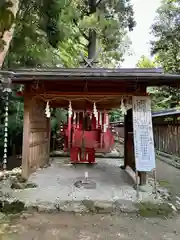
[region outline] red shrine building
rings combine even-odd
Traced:
[[[24,99],[24,121],[23,140],[22,167],[23,177],[28,178],[29,175],[39,167],[48,163],[50,152],[50,126],[51,108],[65,108],[68,112],[67,125],[64,126],[65,139],[64,150],[70,152],[70,163],[95,163],[95,152],[109,152],[113,146],[114,141],[113,136],[109,127],[109,119],[108,112],[114,109],[121,109],[125,116],[124,129],[124,168],[129,165],[134,171],[138,171],[140,178],[140,183],[144,184],[146,180],[146,172],[152,170],[155,166],[154,147],[151,114],[151,104],[150,97],[147,93],[147,86],[164,86],[179,87],[180,81],[180,75],[165,74],[159,69],[107,69],[89,68],[67,69],[45,69],[15,70],[11,72],[0,72],[5,82],[10,79],[13,84],[24,85],[23,91],[18,92]]]

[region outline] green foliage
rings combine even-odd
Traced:
[[[110,115],[110,122],[122,121],[121,120],[123,121],[123,115],[120,109],[116,109],[118,110],[111,111],[109,115]]]
[[[51,119],[51,124],[52,132],[54,133],[58,132],[56,131],[59,130],[59,126],[61,122],[64,122],[64,124],[67,120],[67,111],[62,109],[54,109],[52,110]]]
[[[143,55],[143,57],[142,55],[140,59],[137,63],[136,66],[139,68],[155,68],[159,65],[157,65],[157,61],[153,61],[147,57]]]
[[[152,43],[152,54],[157,55],[158,61],[164,69],[165,72],[171,73],[175,73],[180,74],[180,47],[179,49],[180,43],[180,0],[164,0],[161,5],[157,12],[157,16],[155,22],[152,27],[152,33],[156,39]],[[179,107],[180,92],[179,88],[164,87],[159,90],[168,100],[166,103],[168,107]]]
[[[10,47],[9,52],[5,60],[4,66],[5,68],[34,67],[51,67],[55,65],[60,62],[59,54],[54,51],[52,47],[48,43],[48,41],[45,33],[40,29],[39,24],[40,19],[38,13],[39,13],[38,6],[35,0],[30,1],[22,0],[20,6],[20,10],[16,20],[16,26],[13,39]]]
[[[87,4],[81,3],[78,9],[83,9],[79,12],[81,17],[79,22],[80,30],[84,32],[87,37],[89,29],[93,29],[96,31],[98,39],[99,39],[98,44],[102,50],[103,54],[101,55],[101,59],[102,63],[108,65],[113,62],[113,58],[117,64],[118,61],[123,61],[123,56],[126,51],[128,51],[129,43],[128,38],[124,36],[126,36],[128,30],[132,30],[135,24],[133,17],[133,10],[130,1],[122,0],[121,1],[117,0],[112,1],[110,0],[99,1],[96,12],[91,14],[88,10],[87,14],[83,14],[84,8],[87,9]]]
[[[70,0],[34,0],[30,1],[26,0],[20,0],[20,7],[16,21],[16,27],[14,37],[10,48],[10,52],[4,66],[10,68],[21,66],[30,67],[49,67],[53,66],[76,67],[79,65],[80,59],[80,52],[86,56],[87,56],[87,48],[89,44],[89,33],[90,29],[94,29],[97,34],[98,51],[99,47],[103,54],[100,55],[100,66],[115,66],[119,61],[123,61],[123,56],[129,49],[130,42],[127,36],[127,31],[132,30],[135,24],[133,17],[133,10],[129,0],[113,0],[115,1],[106,0],[97,2],[95,12],[90,11],[88,1]],[[5,18],[1,19],[1,25],[6,24]],[[12,24],[12,20],[8,26],[9,28]],[[4,8],[1,9],[5,15]]]
[[[177,89],[169,87],[164,87],[164,86],[162,87],[148,87],[147,92],[151,95],[152,99],[152,110],[154,111],[158,111],[164,109],[172,108],[173,107],[177,107],[178,101],[177,94],[176,96],[175,92]],[[156,56],[155,60],[154,61],[145,56],[142,56],[138,62],[137,65],[137,67],[142,68],[155,68],[159,66],[159,61],[160,63],[159,57]]]
[[[179,48],[180,40],[180,4],[179,0],[164,0],[162,4],[158,10],[157,11],[157,15],[156,20],[152,27],[152,32],[155,38],[155,39],[152,43],[152,52],[153,54],[157,54],[160,61],[166,72],[174,72],[179,73],[180,71],[180,61],[179,56],[180,52]]]
[[[0,51],[2,51],[5,43],[4,44],[3,38],[4,32],[10,30],[11,27],[14,22],[15,18],[14,19],[14,15],[10,9],[12,6],[13,5],[11,1],[1,0],[0,5]]]
[[[89,35],[90,30],[95,30],[97,37],[97,52],[101,47],[102,51],[100,55],[100,65],[103,67],[113,67],[123,60],[124,53],[128,51],[130,42],[127,36],[127,32],[132,30],[135,24],[133,17],[133,10],[129,0],[109,0],[97,1],[95,9],[92,11],[89,6],[89,1],[73,0],[20,0],[19,9],[16,20],[9,9],[10,5],[5,5],[8,1],[2,0],[0,2],[0,39],[1,41],[4,31],[9,30],[13,23],[16,23],[14,35],[3,67],[7,69],[19,68],[66,67],[78,67],[80,60],[80,53],[87,57],[88,52],[88,48],[90,40]],[[17,142],[17,137],[21,136],[23,123],[23,100],[15,96],[15,88],[10,98],[9,111],[9,145],[12,149],[12,144]],[[53,111],[52,116],[52,129],[55,133],[57,129],[59,121],[65,119],[66,113],[61,110]],[[2,111],[0,114],[3,124],[3,116],[4,100],[2,97],[0,104]],[[118,119],[119,113],[118,111],[111,115],[113,119]],[[0,41],[1,48],[5,43]],[[3,143],[3,136],[1,136],[0,142]]]
[[[49,3],[44,5],[41,10],[43,14],[41,20],[42,29],[47,33],[49,43],[54,47],[56,47],[61,53],[62,58],[66,58],[68,53],[68,57],[71,58],[71,47],[66,49],[66,45],[70,45],[73,46],[73,55],[75,67],[77,64],[79,53],[78,48],[87,56],[87,48],[89,44],[89,31],[93,29],[96,31],[98,42],[98,48],[101,48],[103,53],[106,52],[106,54],[100,57],[102,61],[105,57],[107,61],[102,62],[109,64],[113,58],[116,61],[123,61],[122,56],[126,50],[128,51],[129,42],[125,36],[128,30],[132,30],[135,24],[133,17],[133,10],[129,0],[113,0],[115,1],[106,0],[97,2],[95,9],[90,9],[88,1],[71,0],[67,1],[53,0],[49,8]],[[48,18],[52,22],[47,26]],[[52,17],[47,16],[48,14]],[[66,53],[64,57],[64,52]],[[89,1],[93,2],[93,0]]]
[[[61,8],[60,1],[58,0],[53,0],[49,1],[45,0],[42,0],[42,5],[40,9],[42,11],[42,15],[44,24],[43,28],[47,35],[48,40],[51,45],[55,48],[59,47],[58,46],[59,41],[61,41],[63,37],[63,32],[60,28],[59,24],[59,20],[61,12]]]

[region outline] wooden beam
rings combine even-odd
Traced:
[[[145,90],[146,87],[143,85],[127,84],[121,83],[121,84],[114,82],[113,84],[111,81],[107,83],[100,81],[99,83],[89,82],[84,81],[79,83],[77,82],[76,81],[70,84],[67,84],[67,82],[61,83],[57,84],[56,81],[52,82],[48,82],[44,81],[45,82],[36,83],[38,82],[31,83],[31,86],[28,92],[30,93],[37,94],[45,94],[70,95],[100,95],[104,95],[102,94],[111,95],[126,95],[124,94],[138,95],[138,92],[141,96]]]
[[[140,92],[126,91],[122,91],[122,88],[121,91],[113,92],[114,91],[108,92],[109,91],[95,92],[90,91],[88,92],[78,92],[80,91],[68,92],[70,91],[66,92],[62,91],[62,89],[59,91],[49,91],[51,90],[44,91],[41,89],[40,89],[33,92],[23,93],[18,93],[19,96],[24,96],[25,94],[31,96],[36,96],[41,95],[45,97],[62,97],[60,96],[69,97],[86,97],[90,96],[95,97],[114,96],[112,97],[131,96],[143,96],[147,95]]]
[[[25,94],[24,101],[24,119],[23,136],[23,140],[22,157],[22,177],[26,179],[28,179],[30,173],[29,158],[30,140],[30,114],[31,100],[28,95],[27,97]]]
[[[145,172],[139,172],[140,182],[140,186],[146,185],[147,181],[147,173]]]
[[[48,150],[47,148],[47,155],[48,159],[47,160],[47,164],[49,162],[50,152],[50,147],[51,133],[51,123],[50,118],[47,118],[47,137],[48,141],[47,146]]]

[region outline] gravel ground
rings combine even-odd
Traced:
[[[180,240],[180,215],[172,218],[143,218],[128,214],[122,214],[119,216],[113,216],[108,214],[104,215],[100,214],[93,215],[87,214],[82,215],[78,214],[64,213],[39,213],[36,212],[32,213],[25,213],[19,218],[13,219],[10,224],[0,220],[0,240],[47,240],[51,239],[64,240],[119,240],[117,239],[126,240]],[[180,170],[177,169],[161,161],[157,160],[157,178],[159,181],[161,186],[169,188],[172,193],[173,198],[176,202],[176,197],[180,196],[180,186],[179,182],[180,178]]]
[[[77,204],[71,204],[71,211],[79,212],[86,211],[81,203],[85,200],[90,200],[94,202],[105,203],[110,203],[111,205],[116,201],[118,201],[120,205],[124,205],[124,201],[133,202],[137,202],[137,194],[134,188],[134,183],[127,173],[119,167],[123,164],[123,159],[103,158],[96,158],[97,164],[91,165],[80,164],[76,165],[71,165],[68,158],[55,158],[52,162],[51,166],[37,171],[30,176],[29,181],[37,186],[36,188],[15,190],[14,195],[17,199],[24,202],[28,206],[36,206],[45,208],[49,210],[53,210],[57,208],[57,206],[62,210],[67,210],[67,202],[73,203]],[[139,199],[145,201],[154,201],[154,194],[152,194],[152,188],[147,192],[140,192]],[[77,182],[85,180],[85,173],[88,173],[88,180],[93,183],[94,187],[90,188],[77,186]]]
[[[180,232],[179,225],[180,227],[180,217],[166,220],[164,219],[155,219],[151,218],[147,219],[129,215],[114,216],[106,215],[76,215],[65,213],[57,214],[40,213],[35,213],[22,218],[13,220],[10,227],[4,228],[4,235],[2,229],[3,225],[1,225],[1,230],[0,239],[5,240],[47,240],[51,239],[58,240],[117,240],[119,239],[124,240],[179,240]]]
[[[166,185],[166,187],[170,187],[173,194],[180,194],[180,169],[178,169],[166,163],[159,160],[156,161],[157,169],[157,178],[160,182],[161,183]]]

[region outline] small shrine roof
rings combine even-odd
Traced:
[[[174,74],[168,74],[163,72],[161,68],[157,68],[153,69],[151,68],[147,69],[137,68],[118,68],[114,69],[100,68],[70,68],[72,69],[64,68],[58,68],[54,69],[48,68],[50,69],[17,69],[5,71],[0,71],[1,75],[12,77],[11,78],[14,83],[22,83],[24,84],[29,81],[37,80],[41,80],[45,81],[47,80],[62,81],[66,81],[85,80],[94,81],[99,80],[105,82],[112,80],[117,81],[129,81],[137,83],[142,83],[148,86],[157,85],[163,85],[180,84],[180,75]]]

